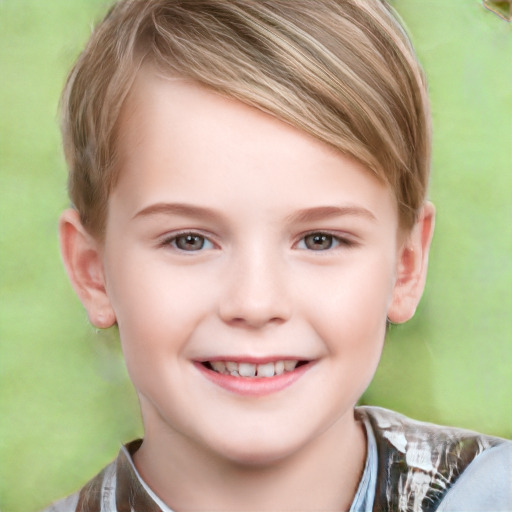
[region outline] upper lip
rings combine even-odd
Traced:
[[[220,356],[214,356],[207,358],[203,358],[196,360],[201,363],[222,361],[226,361],[240,363],[265,364],[268,363],[273,362],[290,360],[291,361],[311,361],[313,358],[299,356],[293,355],[282,355],[262,357],[263,356],[237,356],[224,355]]]

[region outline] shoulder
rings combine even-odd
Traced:
[[[133,510],[148,512],[161,512],[161,509],[146,490],[136,471],[131,459],[132,454],[138,449],[142,441],[137,440],[123,447],[114,461],[105,468],[76,493],[53,504],[42,512],[112,512]]]
[[[52,504],[41,512],[77,512],[82,511],[99,512],[101,508],[101,502],[106,500],[109,490],[113,490],[109,484],[110,477],[116,472],[117,459],[106,467],[83,487],[75,493]]]
[[[475,450],[479,453],[484,450],[497,445],[506,444],[511,442],[504,439],[483,434],[469,430],[414,420],[394,411],[378,407],[363,406],[356,408],[356,416],[364,416],[368,418],[376,434],[385,439],[399,450],[404,452],[406,443],[411,448],[420,446],[425,450],[431,449],[435,451],[442,447],[457,445],[463,453],[466,449]]]
[[[486,450],[476,457],[448,492],[439,507],[439,512],[457,512],[463,510],[467,512],[473,512],[491,510],[496,512],[512,510],[512,442],[506,442]]]
[[[76,493],[58,501],[41,511],[42,512],[75,512],[79,497],[79,492]]]
[[[416,421],[394,412],[376,407],[363,407],[356,409],[356,415],[364,417],[371,426],[376,439],[378,454],[378,479],[376,491],[376,500],[384,510],[413,511],[417,510],[428,511],[440,510],[447,511],[464,510],[459,497],[465,493],[466,486],[472,487],[471,482],[482,478],[482,474],[489,472],[491,467],[494,475],[493,482],[501,489],[500,493],[504,496],[511,491],[510,481],[512,477],[512,443],[496,437],[488,436],[467,430]],[[481,496],[481,502],[489,503],[490,489],[483,486],[474,486],[473,491]],[[487,508],[476,508],[467,510],[491,510],[487,504]],[[510,503],[506,510],[512,509]]]

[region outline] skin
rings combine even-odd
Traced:
[[[306,134],[262,112],[183,80],[162,78],[146,69],[138,78],[120,120],[121,177],[110,197],[104,242],[97,241],[86,232],[74,211],[64,212],[60,224],[62,251],[69,276],[94,325],[105,328],[117,321],[127,368],[139,396],[145,429],[144,443],[133,459],[144,480],[170,507],[180,510],[347,510],[350,506],[364,466],[367,445],[363,428],[354,418],[353,408],[375,372],[384,342],[386,319],[401,323],[412,316],[423,291],[434,210],[427,203],[415,227],[408,233],[401,232],[394,193],[361,165]],[[213,383],[197,365],[206,360],[247,360],[299,359],[310,362],[306,371],[292,384],[278,391],[254,396],[229,391]],[[195,236],[188,246],[183,233]],[[324,234],[321,243],[313,237],[314,233]]]

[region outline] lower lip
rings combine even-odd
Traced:
[[[280,375],[272,377],[250,378],[233,376],[219,373],[209,369],[199,362],[193,363],[199,371],[210,381],[222,388],[233,393],[244,396],[262,396],[276,393],[290,386],[306,373],[314,363],[312,362],[302,365],[290,372],[286,372]]]

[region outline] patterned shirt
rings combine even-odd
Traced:
[[[477,512],[498,512],[512,511],[512,442],[463,430],[414,421],[394,412],[375,407],[358,407],[355,412],[366,428],[368,445],[365,469],[349,512]],[[123,447],[116,459],[79,491],[42,512],[172,512],[139,476],[131,457],[143,442],[139,439]]]

